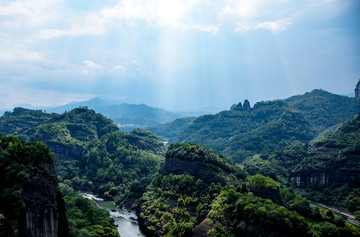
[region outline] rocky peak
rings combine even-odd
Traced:
[[[359,81],[356,86],[355,89],[355,98],[358,100],[360,100],[360,78]]]
[[[246,99],[244,102],[243,107],[245,110],[250,111],[251,107],[250,106],[250,102]]]

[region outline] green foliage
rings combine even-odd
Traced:
[[[90,200],[83,197],[77,193],[72,192],[67,194],[64,198],[66,206],[69,225],[70,233],[71,237],[85,236],[102,237],[120,237],[118,232],[113,218],[110,218],[110,214],[107,210],[95,207],[95,206]],[[66,193],[64,186],[60,186],[63,193]]]
[[[221,189],[221,185],[212,184],[210,185],[205,183],[201,180],[195,180],[191,175],[157,175],[149,189],[142,198],[142,202],[140,218],[149,226],[148,232],[152,233],[159,228],[164,236],[183,236],[187,234],[205,217],[209,210],[211,202]]]
[[[256,174],[255,176],[252,176],[248,178],[249,186],[250,184],[251,189],[256,190],[260,190],[264,191],[269,190],[273,190],[278,191],[280,187],[279,183],[268,177],[266,177],[260,174]]]
[[[290,97],[290,98],[285,100],[290,106],[302,112],[307,120],[318,133],[337,124],[342,123],[353,118],[360,110],[360,104],[355,98],[351,98],[344,96],[336,95],[323,90],[319,90],[317,89],[302,95]]]
[[[266,153],[264,154],[256,155],[246,158],[240,165],[240,167],[250,175],[263,174],[261,175],[267,176],[283,184],[287,184],[288,182],[287,180],[289,175],[288,171],[284,166],[282,162],[278,159],[278,155],[275,153]]]
[[[191,125],[191,124],[195,118],[196,117],[187,117],[185,118],[180,118],[168,123],[162,124],[156,126],[145,128],[150,131],[151,131],[161,138],[161,139],[170,142],[168,143],[173,143],[177,141],[177,137],[184,131],[184,129]]]

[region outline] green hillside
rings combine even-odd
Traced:
[[[184,130],[186,128],[191,125],[191,123],[197,118],[193,117],[185,117],[187,118],[183,118],[177,119],[171,122],[162,124],[156,126],[148,127],[146,129],[153,132],[154,133],[160,138],[165,141],[172,143],[176,142],[178,137]]]
[[[305,142],[311,140],[315,134],[311,126],[305,119],[303,114],[290,108],[285,102],[278,100],[276,101],[262,102],[255,104],[253,108],[249,109],[238,107],[228,111],[223,111],[217,114],[202,116],[198,118],[180,134],[179,140],[183,142],[195,142],[214,149],[219,152],[229,157],[236,162],[240,162],[250,155],[258,153],[280,149],[290,144],[297,142]]]
[[[342,123],[351,119],[358,113],[360,112],[360,103],[354,98],[350,98],[346,96],[342,96],[330,93],[326,91],[317,89],[302,95],[294,96],[289,98],[285,100],[291,107],[302,112],[307,121],[310,123],[317,133],[319,133],[326,129],[331,127],[337,124]]]

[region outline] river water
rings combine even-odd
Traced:
[[[109,210],[111,217],[115,219],[115,223],[118,227],[118,231],[121,237],[138,237],[140,236],[145,237],[145,235],[140,231],[139,226],[137,220],[137,216],[133,213],[124,211],[124,210],[118,208],[114,205],[112,201],[106,201],[91,194],[85,193],[79,193],[82,195],[86,198],[90,199],[91,200],[99,207]]]

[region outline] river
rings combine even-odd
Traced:
[[[80,194],[94,202],[96,206],[109,210],[111,217],[115,219],[115,223],[118,227],[118,231],[121,237],[138,237],[140,236],[145,237],[145,235],[140,231],[139,226],[137,220],[137,216],[133,213],[124,211],[124,210],[118,208],[114,205],[112,201],[106,201],[91,194],[85,193],[80,193]]]

